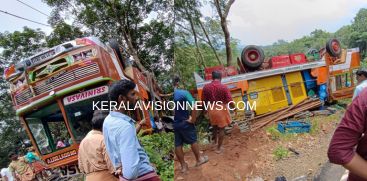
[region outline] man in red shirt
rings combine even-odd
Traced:
[[[227,108],[228,104],[233,108],[234,108],[233,100],[229,90],[226,86],[221,83],[221,73],[218,71],[213,71],[212,74],[213,81],[210,83],[204,86],[202,96],[203,101],[207,104],[210,104],[207,111],[209,116],[210,122],[213,128],[213,137],[214,143],[217,143],[216,153],[220,154],[223,150],[222,144],[225,134],[224,128],[230,124],[231,120],[229,112]]]
[[[329,161],[336,164],[342,165],[350,171],[348,181],[367,181],[367,136],[366,138],[367,130],[367,89],[364,89],[352,102],[350,106],[347,109],[343,118],[335,131],[330,144],[328,152]]]

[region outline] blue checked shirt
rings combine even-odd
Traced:
[[[138,178],[140,176],[155,170],[150,164],[149,159],[143,148],[141,146],[136,135],[136,131],[134,123],[135,121],[128,116],[118,112],[111,111],[109,115],[105,118],[103,126],[103,131],[104,139],[107,151],[111,161],[115,168],[116,168],[122,165],[122,169],[123,177],[129,180]]]

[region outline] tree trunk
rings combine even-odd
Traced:
[[[211,48],[213,50],[213,54],[214,53],[217,60],[220,65],[222,65],[222,62],[221,62],[217,53],[211,42],[211,41],[207,32],[200,19],[198,19],[198,21],[207,39],[208,44]]]
[[[232,53],[231,48],[230,35],[227,25],[225,18],[224,20],[221,20],[221,26],[224,33],[225,39],[226,52],[227,58],[227,66],[230,66],[232,63]]]
[[[236,0],[229,0],[225,6],[224,12],[222,12],[222,11],[219,0],[214,0],[214,4],[218,13],[219,17],[220,17],[221,25],[224,34],[225,40],[226,51],[227,59],[227,66],[230,66],[232,63],[232,53],[231,48],[230,35],[227,24],[227,20],[226,20],[231,6],[234,2]]]
[[[192,18],[190,14],[185,7],[185,11],[187,16],[190,23],[190,24],[194,38],[196,48],[197,52],[198,53],[201,60],[200,60],[202,64],[204,67],[204,68],[206,67],[203,56],[202,55],[199,48],[198,44],[196,31],[194,25]]]
[[[130,54],[133,56],[135,62],[140,70],[143,72],[147,71],[145,67],[141,64],[140,58],[138,56],[137,51],[132,44],[130,36],[124,31],[123,32],[125,41],[126,41],[128,47],[129,53]]]
[[[137,53],[137,51],[134,47],[132,43],[132,40],[130,34],[126,31],[124,29],[125,24],[123,22],[121,18],[121,15],[118,14],[116,9],[114,5],[114,3],[112,6],[115,12],[115,18],[120,26],[119,27],[120,30],[127,45],[127,49],[129,53],[133,58],[139,69],[143,72],[147,71],[145,67],[143,66]]]

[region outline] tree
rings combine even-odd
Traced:
[[[41,50],[46,46],[44,39],[46,34],[39,29],[32,29],[24,26],[23,31],[16,31],[12,33],[6,32],[0,34],[0,45],[3,49],[1,56],[2,65],[8,65],[11,63],[18,62],[23,58],[28,57]]]
[[[224,34],[226,50],[227,58],[227,66],[230,66],[232,63],[232,55],[230,39],[231,40],[230,34],[228,28],[227,16],[228,16],[231,5],[233,4],[235,0],[212,0],[214,1],[214,5],[217,11],[218,15],[220,19],[222,29]]]
[[[0,167],[7,167],[9,162],[8,157],[9,152],[14,151],[20,151],[22,148],[23,142],[26,138],[25,132],[15,114],[12,104],[10,96],[8,92],[9,86],[7,82],[3,79],[0,79],[0,115],[1,119],[0,124]],[[46,35],[41,30],[37,29],[36,30],[25,27],[24,26],[23,31],[16,31],[12,33],[6,32],[0,34],[0,46],[3,50],[0,55],[0,62],[1,60],[0,72],[3,76],[5,67],[6,67],[13,63],[16,63],[25,58],[30,56],[44,48],[46,44],[44,39]]]
[[[68,41],[75,40],[73,39],[79,38],[83,36],[83,32],[80,29],[80,28],[72,26],[64,22],[60,22],[53,27],[54,28],[52,33],[46,37],[47,45],[48,47],[52,47]]]
[[[74,16],[74,23],[79,25],[85,27],[88,33],[94,36],[100,37],[104,41],[113,38],[117,39],[124,47],[133,58],[135,63],[144,72],[147,68],[143,65],[148,65],[152,62],[156,63],[167,62],[168,58],[172,57],[173,52],[164,50],[171,49],[173,31],[172,30],[173,15],[172,14],[172,1],[162,0],[151,1],[141,0],[128,0],[124,1],[108,0],[43,0],[54,9],[51,19],[57,19],[63,18],[60,14],[62,13]],[[149,26],[159,26],[164,31],[154,32],[154,36],[148,32]],[[154,47],[166,44],[165,49],[157,49]],[[146,67],[151,70],[155,67]],[[150,52],[146,50],[155,50]]]
[[[367,57],[367,9],[365,8],[361,8],[354,19],[353,23],[352,23],[351,27],[353,31],[350,35],[350,45],[355,47],[359,47],[362,55],[363,57]]]

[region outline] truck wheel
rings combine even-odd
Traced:
[[[333,57],[338,57],[340,56],[342,51],[341,49],[340,42],[336,39],[331,39],[327,42],[326,46],[326,50],[329,55]]]
[[[119,60],[122,64],[125,69],[127,66],[126,60],[123,56],[120,49],[118,42],[116,39],[112,39],[108,40],[109,45],[115,52]]]
[[[255,69],[259,68],[264,61],[265,57],[263,50],[259,47],[254,45],[249,45],[244,48],[241,54],[241,59],[243,64],[247,67],[251,69]]]

